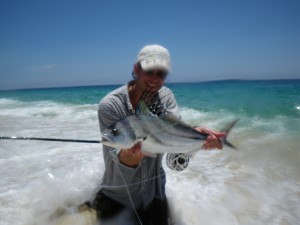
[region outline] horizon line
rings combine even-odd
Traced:
[[[170,82],[166,82],[165,85],[172,84],[186,84],[205,83],[217,82],[232,81],[283,81],[300,80],[300,78],[276,78],[274,79],[223,79],[217,80],[197,81],[193,81],[195,82],[189,81],[180,81]],[[47,89],[66,88],[73,88],[84,87],[111,86],[117,86],[124,85],[124,83],[118,83],[114,84],[93,84],[73,85],[68,85],[54,86],[44,87],[46,86],[38,87],[18,88],[12,88],[4,89],[0,89],[0,91],[12,91],[23,90],[42,89]]]

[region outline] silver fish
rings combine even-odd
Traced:
[[[208,138],[208,134],[199,132],[170,113],[160,117],[150,114],[140,114],[129,116],[118,121],[102,132],[102,144],[119,149],[127,149],[133,147],[133,145],[140,141],[142,142],[142,151],[150,155],[154,155],[158,153],[189,153],[201,149],[204,141]],[[232,148],[236,148],[230,143],[226,139],[231,129],[238,120],[235,120],[220,131],[225,133],[223,137],[220,138],[223,144]]]

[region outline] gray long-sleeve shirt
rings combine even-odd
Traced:
[[[139,165],[135,167],[129,167],[119,162],[118,156],[116,153],[118,150],[107,146],[103,146],[103,152],[106,170],[103,177],[102,186],[103,193],[109,197],[121,203],[126,206],[131,207],[131,204],[128,192],[129,191],[135,207],[145,207],[153,200],[154,196],[162,197],[164,194],[162,188],[160,172],[162,158],[162,154],[160,154],[156,157],[144,157]],[[98,112],[99,123],[101,132],[117,121],[131,115],[135,115],[135,112],[130,101],[128,91],[128,85],[124,85],[105,96],[99,103]],[[162,104],[167,113],[170,112],[180,117],[179,110],[173,94],[170,89],[163,87],[159,93],[159,98],[163,98]],[[127,186],[128,190],[124,187]]]

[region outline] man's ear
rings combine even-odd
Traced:
[[[134,71],[135,76],[137,76],[138,78],[140,71],[140,69],[137,63],[135,64],[134,65],[134,69],[133,67]]]

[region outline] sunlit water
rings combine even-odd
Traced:
[[[226,148],[221,151],[201,151],[192,158],[188,167],[182,172],[171,171],[163,160],[167,176],[166,192],[172,209],[174,219],[178,225],[204,224],[211,225],[233,225],[237,224],[250,225],[264,224],[285,225],[300,224],[300,150],[299,146],[300,132],[300,88],[299,81],[283,83],[227,82],[187,85],[171,85],[181,107],[182,119],[190,124],[206,126],[217,130],[231,120],[239,118],[240,120],[228,138],[238,147],[238,151]],[[58,208],[73,213],[78,205],[91,199],[100,186],[104,168],[101,144],[91,144],[9,140],[0,140],[0,224],[31,225],[40,224],[51,225],[56,218]],[[33,90],[10,92],[0,92],[0,136],[23,136],[89,139],[100,140],[97,113],[97,103],[112,87],[86,87],[88,88]]]

